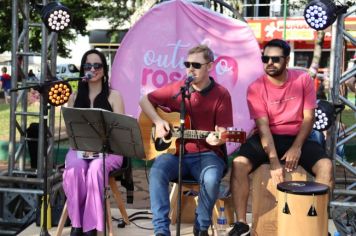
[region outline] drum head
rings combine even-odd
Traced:
[[[328,192],[328,188],[329,189],[327,185],[309,181],[288,181],[277,184],[277,188],[278,190],[284,192],[300,195],[320,195],[325,194]]]

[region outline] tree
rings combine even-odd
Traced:
[[[58,55],[65,57],[69,56],[70,52],[67,46],[68,43],[75,40],[78,34],[82,35],[86,35],[89,33],[86,28],[88,20],[92,20],[104,17],[108,19],[112,26],[112,29],[116,29],[125,24],[130,15],[132,15],[136,8],[143,4],[144,0],[118,0],[114,1],[104,0],[100,1],[92,0],[62,0],[61,3],[69,8],[72,14],[72,20],[70,28],[60,33],[60,37],[58,37]],[[12,39],[11,35],[12,29],[12,0],[2,0],[0,3],[0,27],[0,53],[7,51],[11,51]],[[41,29],[37,28],[31,27],[30,32],[30,50],[36,52],[41,51]],[[35,9],[35,4],[39,2],[35,0],[28,0],[30,7],[30,18],[31,22],[41,22],[40,16],[39,12]],[[19,32],[21,32],[23,19],[22,15],[19,13]],[[22,3],[24,2],[19,0],[19,8],[22,9]]]
[[[309,73],[313,78],[317,75],[320,64],[320,62],[322,55],[322,50],[324,42],[325,32],[326,31],[318,31],[317,37],[314,42],[314,46],[313,57],[311,64],[309,67]],[[307,1],[303,0],[299,0],[301,1],[291,1],[290,5],[290,9],[295,10],[297,10],[304,9],[307,4]]]
[[[320,61],[322,54],[322,47],[324,42],[325,32],[323,31],[318,31],[317,38],[315,41],[314,46],[314,50],[312,62],[309,68],[309,74],[314,78],[316,77],[318,72]]]

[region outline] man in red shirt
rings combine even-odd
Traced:
[[[189,99],[185,99],[186,112],[191,118],[191,129],[195,130],[216,131],[220,132],[233,125],[232,108],[231,97],[227,89],[216,83],[212,77],[209,77],[209,72],[213,69],[214,59],[213,53],[206,45],[200,45],[189,50],[187,59],[184,63],[187,75],[193,79],[192,83],[188,90],[190,94]],[[198,236],[208,235],[208,229],[211,224],[212,211],[216,200],[218,196],[220,182],[227,168],[226,156],[221,147],[225,142],[211,133],[204,139],[185,139],[184,147],[185,151],[182,160],[182,176],[185,180],[189,175],[200,184],[200,188],[193,235]],[[153,217],[154,232],[156,236],[161,235],[169,236],[171,231],[169,229],[170,221],[168,216],[170,207],[168,190],[169,182],[178,178],[178,154],[174,155],[170,154],[162,154],[156,158],[150,171],[149,182],[149,187],[151,206]],[[170,84],[154,91],[143,97],[139,103],[144,113],[151,119],[155,126],[156,130],[156,137],[160,138],[165,137],[169,134],[171,129],[170,125],[166,120],[162,119],[156,111],[155,107],[164,107],[173,112],[179,112],[182,98],[175,96],[185,84],[186,80],[181,80]]]
[[[237,217],[237,221],[233,229],[229,232],[229,236],[249,235],[250,230],[246,222],[246,213],[249,190],[249,180],[248,175],[264,163],[270,163],[272,180],[276,185],[284,181],[283,171],[292,171],[299,165],[315,176],[315,181],[332,187],[332,162],[326,155],[325,151],[319,143],[308,140],[314,121],[314,110],[316,106],[316,96],[312,79],[307,73],[286,69],[289,59],[290,47],[284,40],[275,39],[265,44],[262,60],[264,64],[265,75],[253,82],[248,88],[247,99],[251,118],[255,120],[257,132],[242,145],[237,156],[233,161],[233,165],[230,184]],[[286,162],[283,169],[281,162]]]

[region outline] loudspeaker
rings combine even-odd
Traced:
[[[39,123],[31,123],[29,127],[26,130],[26,137],[31,139],[32,140],[27,140],[27,144],[29,152],[30,158],[31,168],[36,169],[37,169],[37,160],[38,148],[39,128]],[[47,147],[47,139],[45,139],[45,147]],[[44,149],[47,150],[47,149],[48,148]]]

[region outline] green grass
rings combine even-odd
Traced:
[[[349,108],[346,108],[341,114],[341,122],[345,124],[348,127],[356,123],[355,113]]]
[[[341,121],[344,125],[345,123],[346,128],[351,126],[356,123],[355,113],[349,108],[347,107],[341,114]],[[356,137],[355,137],[349,141],[348,144],[356,144]],[[355,131],[356,130],[352,131],[355,132]]]
[[[9,141],[10,121],[10,105],[8,104],[0,104],[0,141]],[[39,111],[39,104],[38,102],[28,106],[28,112],[34,112],[38,113]],[[27,127],[32,123],[34,122],[39,123],[39,117],[37,116],[27,116]],[[56,128],[59,124],[60,110],[60,108],[56,108],[55,120]],[[17,122],[20,124],[21,120],[21,118],[18,114],[16,117]],[[19,140],[20,136],[20,134],[17,129],[16,134],[16,139]],[[19,104],[17,111],[21,111],[20,106]],[[64,124],[62,119],[62,121],[62,127]]]

